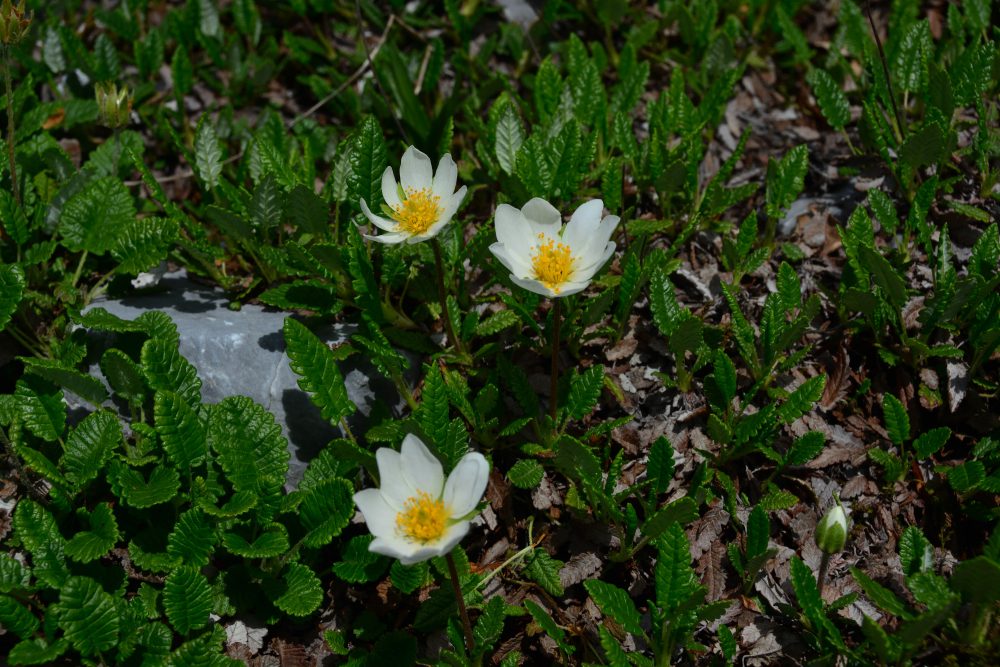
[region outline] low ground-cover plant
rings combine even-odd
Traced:
[[[489,2],[442,5],[298,0],[278,7],[252,0],[124,3],[114,8],[5,2],[0,10],[7,120],[0,171],[0,439],[9,483],[0,488],[0,648],[12,664],[221,664],[290,651],[349,664],[729,664],[768,651],[789,660],[883,664],[986,661],[997,651],[997,351],[1000,344],[1000,243],[996,222],[998,37],[989,0],[924,7],[910,0],[874,7],[845,0],[836,11],[802,2],[545,3],[530,28],[509,21]],[[204,403],[198,374],[177,350],[182,333],[163,311],[124,321],[93,304],[154,282],[163,261],[226,293],[234,309],[249,301],[287,312],[282,334],[290,366],[323,418],[342,432],[311,462],[296,489],[285,489],[289,445],[271,414],[245,396]],[[361,357],[396,387],[361,428],[353,428],[341,365]],[[332,319],[357,324],[349,342],[332,349],[311,331]],[[266,647],[235,642],[236,628],[257,621],[274,640]],[[68,413],[66,391],[90,405]]]

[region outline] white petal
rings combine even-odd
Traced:
[[[603,210],[603,200],[595,199],[587,202],[578,207],[571,217],[564,232],[562,241],[568,245],[577,253],[588,245],[589,245],[601,222],[601,217]]]
[[[438,555],[444,555],[450,552],[469,532],[470,524],[468,521],[459,521],[449,528],[435,546]]]
[[[613,254],[615,250],[616,246],[614,242],[608,242],[600,254],[592,253],[588,253],[588,258],[582,258],[572,276],[573,281],[589,280],[599,271]]]
[[[442,219],[450,220],[458,210],[465,198],[467,191],[467,186],[463,185],[459,190],[454,193],[444,197],[445,201],[444,211],[441,215]]]
[[[370,209],[363,197],[360,201],[360,206],[364,214],[373,225],[383,230],[391,232],[395,232],[399,225],[394,221],[375,214]]]
[[[530,224],[532,229],[536,233],[542,232],[554,237],[558,234],[562,221],[561,214],[550,203],[543,199],[539,198],[533,198],[522,207],[521,211]]]
[[[554,297],[559,295],[539,281],[531,278],[521,278],[511,273],[510,279],[517,285],[532,292],[549,297]]]
[[[590,284],[590,280],[588,279],[584,281],[570,281],[563,283],[557,296],[560,297],[566,297],[581,292]]]
[[[408,433],[402,444],[401,451],[401,463],[402,473],[413,489],[426,492],[434,499],[440,498],[444,482],[443,468],[440,462],[417,436]]]
[[[397,244],[406,241],[411,238],[409,234],[399,232],[397,233],[387,233],[379,235],[363,235],[364,238],[370,240],[386,244]]]
[[[443,499],[453,518],[461,518],[473,511],[481,499],[486,488],[489,476],[489,464],[482,454],[474,452],[462,457],[449,476],[445,484]]]
[[[432,188],[433,167],[430,158],[412,145],[404,153],[401,160],[400,171],[400,182],[405,190],[420,190]]]
[[[436,172],[433,177],[433,193],[444,200],[452,195],[455,191],[458,172],[457,167],[449,153],[441,158]]]
[[[398,192],[396,181],[391,167],[387,167],[382,175],[381,188],[384,200],[387,205],[394,210],[398,209],[401,203]]]
[[[419,550],[417,546],[409,543],[402,539],[389,535],[387,536],[378,536],[369,544],[369,551],[398,559],[405,564],[410,564],[417,561],[408,560]]]
[[[354,494],[354,501],[358,509],[362,514],[370,532],[375,536],[384,535],[392,535],[395,530],[397,512],[388,504],[379,490],[374,488],[368,488]]]
[[[588,258],[585,263],[589,264],[605,253],[608,243],[622,219],[615,215],[608,215],[601,220],[601,224],[596,227],[585,245],[579,249],[580,254]]]
[[[532,269],[521,258],[513,255],[509,252],[506,246],[498,242],[491,245],[489,249],[492,253],[507,269],[510,272],[517,275],[526,277],[530,275]]]
[[[402,511],[407,500],[415,495],[416,489],[412,488],[403,473],[401,454],[392,449],[383,447],[376,450],[376,459],[378,467],[380,480],[379,490],[386,502],[396,511]]]
[[[531,258],[531,251],[534,241],[534,235],[529,223],[519,210],[507,204],[502,204],[497,207],[495,214],[495,225],[497,240],[506,248],[508,256],[517,258],[523,264],[530,266]]]

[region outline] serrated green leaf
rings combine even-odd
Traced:
[[[27,607],[8,595],[0,594],[0,627],[24,639],[29,637],[35,633],[40,624],[38,620]]]
[[[218,186],[221,173],[223,156],[221,146],[212,121],[208,114],[203,114],[199,119],[196,130],[194,147],[195,155],[195,171],[203,182],[207,192]]]
[[[674,475],[676,464],[674,457],[674,450],[667,437],[661,436],[655,440],[651,446],[647,463],[647,477],[650,481],[650,493],[655,496],[664,493],[667,489]]]
[[[913,446],[918,458],[923,459],[929,457],[938,451],[947,443],[951,436],[951,430],[947,427],[940,427],[924,432],[913,441]]]
[[[26,357],[19,357],[25,364],[27,370],[36,375],[58,386],[71,392],[95,406],[100,406],[103,401],[107,399],[107,392],[100,380],[67,366],[62,362],[52,359],[38,359]]]
[[[299,377],[297,381],[299,387],[308,393],[312,402],[319,408],[323,417],[334,424],[338,424],[341,419],[353,413],[356,407],[347,395],[345,384],[333,353],[329,347],[298,321],[289,317],[285,319],[283,330],[291,368]]]
[[[530,459],[523,459],[516,462],[507,472],[507,476],[513,485],[522,489],[531,489],[537,487],[544,475],[544,469],[538,462]]]
[[[129,221],[120,231],[111,249],[112,256],[119,262],[118,272],[129,274],[137,274],[154,267],[167,258],[168,253],[179,238],[180,228],[177,222],[169,218],[148,217]]]
[[[287,531],[282,524],[275,523],[250,542],[242,535],[232,532],[225,533],[222,537],[222,544],[230,553],[247,558],[270,558],[280,556],[287,552],[290,546],[288,540]]]
[[[23,546],[31,553],[34,577],[54,588],[59,588],[68,576],[68,572],[64,555],[65,542],[51,513],[33,500],[21,499],[15,508],[13,522],[15,533]]]
[[[763,507],[757,504],[751,512],[748,518],[747,525],[747,532],[746,555],[748,560],[752,559],[766,552],[770,538],[770,524],[767,512]]]
[[[635,604],[626,591],[612,584],[598,580],[588,580],[584,582],[584,586],[598,607],[604,615],[620,625],[626,631],[641,637],[644,633],[641,622],[641,616]]]
[[[824,434],[818,431],[810,431],[794,441],[790,447],[784,461],[785,465],[796,466],[803,465],[819,455],[825,445],[826,440]]]
[[[319,608],[323,598],[323,590],[319,580],[310,568],[300,563],[291,562],[283,576],[284,592],[275,601],[275,605],[287,614],[294,616],[307,616]]]
[[[152,337],[143,344],[140,356],[142,368],[150,387],[157,391],[173,391],[194,408],[201,402],[201,382],[193,365],[180,355],[176,342]]]
[[[0,264],[0,332],[4,329],[20,303],[25,286],[25,280],[23,271],[19,265],[13,264]]]
[[[591,367],[579,375],[574,374],[571,379],[570,391],[567,402],[567,414],[570,419],[579,420],[593,411],[600,397],[603,386],[604,376],[604,367],[598,364]]]
[[[70,646],[69,642],[62,638],[52,642],[44,638],[33,638],[24,640],[14,646],[8,655],[8,659],[11,665],[40,665],[53,664]]]
[[[510,310],[502,310],[479,322],[476,326],[475,335],[484,337],[493,335],[503,330],[516,325],[519,321],[518,314]]]
[[[912,169],[935,164],[949,155],[949,136],[947,130],[940,124],[936,122],[929,122],[917,130],[908,134],[899,151],[900,159],[903,164]]]
[[[387,165],[386,148],[382,132],[373,116],[367,116],[357,129],[351,140],[350,157],[351,170],[348,177],[348,187],[351,199],[355,201],[364,200],[372,211],[378,211],[382,202],[381,187],[381,177]]]
[[[114,599],[93,579],[86,577],[70,577],[61,588],[59,601],[51,607],[59,625],[75,649],[85,656],[96,655],[115,646],[118,641],[120,620]]]
[[[0,593],[9,593],[15,590],[30,590],[31,574],[30,569],[19,561],[5,553],[0,553]]]
[[[852,575],[864,592],[873,603],[881,609],[895,616],[905,619],[913,618],[911,614],[904,604],[893,592],[874,581],[858,568],[851,568]]]
[[[892,442],[897,445],[901,445],[910,439],[910,423],[906,408],[903,405],[894,395],[886,393],[883,397],[883,406],[886,429]]]
[[[143,474],[125,464],[112,460],[109,464],[108,478],[116,494],[127,504],[133,507],[141,509],[167,502],[175,497],[180,487],[180,477],[175,469],[160,465],[155,467],[149,474],[148,481]]]
[[[307,546],[318,547],[326,545],[346,527],[354,513],[353,487],[347,480],[337,478],[327,480],[310,488],[305,494],[299,509],[299,516],[307,533],[302,539]]]
[[[804,382],[789,395],[785,402],[778,407],[777,412],[780,419],[786,423],[791,423],[809,411],[813,409],[814,403],[819,400],[823,393],[826,381],[826,375],[818,375],[810,378]]]
[[[183,399],[176,393],[169,391],[157,391],[154,401],[154,416],[158,435],[159,435],[169,459],[183,471],[202,463],[207,452],[207,443],[205,430],[197,412]]]
[[[658,554],[654,572],[655,576],[656,604],[662,614],[669,618],[676,609],[689,600],[698,588],[697,578],[690,564],[691,560],[690,546],[683,529],[679,523],[673,522],[657,541]]]
[[[963,494],[978,488],[985,478],[986,474],[985,467],[982,461],[976,460],[969,460],[948,469],[947,474],[949,485],[958,493]]]
[[[815,68],[808,71],[807,80],[823,115],[831,127],[838,131],[843,130],[850,120],[849,104],[846,95],[838,83],[823,69]]]
[[[774,511],[792,508],[800,502],[797,496],[786,490],[774,488],[761,498],[759,503],[766,511]]]
[[[373,535],[362,535],[353,538],[348,542],[342,553],[342,560],[333,564],[332,569],[337,576],[350,583],[366,583],[376,580],[384,573],[389,563],[387,558],[369,550],[369,546],[374,539]]]
[[[184,566],[174,570],[166,578],[163,595],[163,604],[164,610],[171,624],[180,634],[185,635],[191,631],[205,626],[209,621],[209,615],[212,610],[212,590],[205,576],[194,567]]]
[[[68,541],[65,548],[66,555],[77,561],[85,563],[90,562],[102,556],[112,549],[120,536],[117,524],[110,505],[106,503],[98,503],[89,515],[89,530],[79,532]]]
[[[516,112],[510,102],[505,102],[497,122],[494,145],[497,161],[503,171],[510,175],[514,174],[518,153],[524,141],[524,129]]]
[[[241,396],[227,397],[211,410],[208,429],[210,446],[218,455],[218,460],[234,489],[252,491],[263,498],[277,491],[283,486],[287,472],[289,456],[286,441],[272,414],[249,398]]]
[[[791,205],[801,192],[804,186],[804,180],[808,167],[808,148],[804,145],[799,145],[788,151],[782,159],[776,161],[772,159],[768,164],[766,197],[768,218],[778,219],[786,208]]]
[[[537,624],[562,648],[570,654],[576,648],[567,644],[565,640],[565,632],[555,622],[545,609],[528,598],[524,602],[524,606]]]
[[[395,560],[390,569],[390,575],[393,585],[402,592],[408,594],[412,593],[423,585],[428,584],[429,567],[428,562],[425,561],[408,566],[402,565],[401,561]]]
[[[540,585],[550,594],[557,597],[563,595],[564,590],[559,575],[563,562],[553,558],[544,549],[534,549],[527,561],[525,569],[525,574]]]
[[[28,374],[17,381],[15,391],[23,423],[33,435],[49,442],[54,442],[63,434],[66,422],[66,410],[62,391],[51,383],[37,376]]]
[[[208,564],[210,556],[217,541],[217,535],[213,525],[203,512],[198,509],[191,509],[181,514],[168,538],[167,553],[182,560],[185,564],[198,567]]]
[[[60,460],[60,464],[69,480],[79,487],[83,487],[96,477],[105,463],[122,441],[121,425],[116,415],[106,409],[90,414],[72,430],[66,440],[63,455]]]
[[[93,180],[66,202],[62,209],[59,221],[59,229],[65,246],[73,252],[87,251],[96,255],[102,255],[111,249],[122,230],[134,220],[136,212],[131,194],[118,178],[109,176]]]
[[[655,539],[659,537],[677,523],[688,523],[698,518],[698,505],[691,497],[683,497],[669,503],[657,511],[645,521],[640,529],[643,535],[651,539]]]
[[[713,371],[713,375],[715,379],[716,385],[722,394],[723,404],[727,409],[732,399],[735,397],[737,388],[737,379],[735,366],[729,357],[722,349],[718,349],[715,353]]]

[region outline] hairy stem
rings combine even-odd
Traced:
[[[432,241],[436,267],[437,283],[439,300],[442,311],[442,315],[449,341],[457,353],[462,354],[462,345],[460,340],[456,335],[448,308],[447,299],[447,294],[444,282],[444,268],[442,254],[439,240],[435,237]]]
[[[467,648],[470,655],[474,652],[475,644],[472,628],[461,587],[455,562],[450,552],[445,557],[448,565],[450,577],[461,617]]]
[[[555,297],[553,308],[553,320],[551,342],[551,368],[550,391],[550,415],[554,425],[557,419],[558,403],[558,357],[560,333],[561,307],[561,303],[559,299]]]

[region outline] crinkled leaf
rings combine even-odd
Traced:
[[[20,407],[22,421],[31,433],[44,440],[54,442],[63,434],[66,422],[66,410],[62,391],[51,383],[35,375],[29,374],[17,381],[15,391]]]
[[[66,440],[64,452],[60,462],[68,479],[81,488],[95,478],[108,459],[121,442],[122,438],[121,424],[115,414],[105,409],[90,414],[72,430]]]
[[[332,570],[338,577],[350,583],[367,583],[378,579],[385,571],[389,563],[389,559],[369,550],[369,546],[374,539],[373,535],[361,535],[351,539],[347,544],[342,553],[342,560],[333,564]]]
[[[59,625],[75,649],[85,656],[94,655],[114,647],[118,642],[120,618],[113,597],[102,589],[100,584],[89,577],[69,577],[61,588],[59,601],[51,607]]]
[[[180,354],[176,342],[153,336],[144,343],[141,352],[141,365],[150,387],[157,391],[171,391],[177,394],[191,406],[197,406],[201,401],[201,381],[198,377],[195,367]]]
[[[222,543],[230,553],[247,558],[268,558],[280,556],[289,550],[289,544],[287,531],[282,524],[275,523],[250,542],[243,535],[233,532],[225,533],[222,538]]]
[[[155,396],[154,405],[154,415],[157,432],[171,461],[183,470],[201,464],[207,452],[207,441],[204,427],[195,409],[177,394],[171,391],[158,391]]]
[[[65,549],[66,555],[79,562],[87,563],[99,558],[111,550],[120,537],[118,526],[110,505],[106,503],[98,503],[89,515],[89,530],[82,531],[73,536],[67,543]]]
[[[893,443],[900,446],[910,438],[910,426],[908,414],[905,407],[896,397],[891,394],[885,394],[883,397],[883,406],[886,429]]]
[[[191,509],[181,514],[168,538],[167,553],[182,560],[185,564],[199,567],[208,564],[210,556],[217,541],[217,535],[211,520],[207,518],[203,512],[197,509]]]
[[[180,228],[177,222],[170,218],[148,217],[129,221],[120,231],[111,249],[111,254],[119,263],[118,271],[134,275],[156,266],[165,259],[179,236]]]
[[[294,616],[307,616],[319,608],[323,598],[323,590],[319,580],[310,568],[300,563],[292,562],[284,574],[283,579],[284,591],[275,601],[275,605],[287,614]]]
[[[194,629],[201,628],[209,622],[209,615],[212,610],[212,591],[205,576],[192,566],[184,566],[173,571],[166,579],[163,595],[163,606],[170,623],[182,636]]]
[[[176,495],[180,487],[180,477],[174,468],[158,465],[149,474],[148,480],[141,472],[122,463],[112,461],[109,465],[108,478],[116,495],[129,505],[136,508],[146,508],[169,501]]]
[[[304,493],[304,497],[299,507],[299,516],[307,532],[302,539],[307,546],[318,547],[326,545],[346,527],[355,511],[353,500],[353,487],[347,480],[334,478],[314,486]]]
[[[25,286],[25,280],[22,268],[15,264],[0,264],[0,332],[4,329],[13,314],[16,310],[22,297]]]
[[[237,491],[246,490],[255,492],[258,496],[265,496],[280,489],[284,483],[289,457],[286,441],[272,414],[249,398],[241,396],[233,396],[225,399],[212,409],[209,424],[209,440],[227,477]]]
[[[103,254],[112,248],[122,230],[134,220],[136,213],[132,197],[125,185],[116,177],[109,176],[93,180],[66,202],[62,209],[59,221],[59,229],[63,237],[65,246],[73,252],[79,252],[85,250],[97,255]]]
[[[508,470],[507,475],[508,478],[514,486],[524,489],[531,489],[537,487],[544,475],[544,469],[538,462],[530,459],[523,459],[518,461]]]

